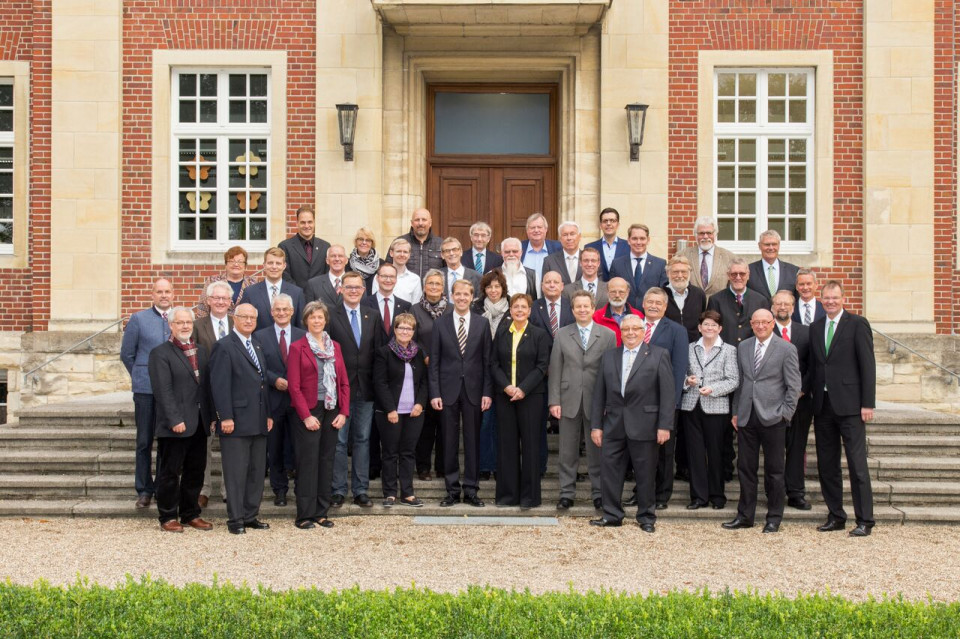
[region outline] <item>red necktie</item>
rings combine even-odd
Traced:
[[[551,302],[550,307],[549,317],[551,337],[555,337],[559,326],[558,321],[558,316],[556,310],[556,302]]]
[[[281,330],[279,342],[279,346],[282,363],[286,366],[287,362],[288,355],[288,351],[287,342],[285,336],[285,330]]]
[[[782,337],[785,341],[790,342],[790,339],[788,333],[788,329],[789,328],[785,327],[781,330]]]
[[[646,328],[643,341],[645,343],[649,343],[651,339],[654,327],[654,323],[650,322],[646,322]]]
[[[308,263],[312,263],[313,251],[312,240],[308,241],[304,241],[304,249]]]
[[[384,298],[383,315],[383,319],[384,329],[387,334],[390,335],[391,329],[391,322],[389,306],[389,298]]]

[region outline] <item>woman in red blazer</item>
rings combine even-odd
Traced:
[[[304,308],[302,319],[308,331],[307,335],[291,344],[287,360],[287,378],[291,404],[301,421],[293,427],[297,479],[296,494],[297,514],[295,524],[299,529],[310,529],[317,525],[328,528],[334,525],[327,517],[331,501],[331,487],[337,432],[349,418],[350,393],[348,376],[339,345],[323,330],[328,320],[328,310],[322,302],[313,301]]]

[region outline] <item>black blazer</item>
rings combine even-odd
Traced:
[[[600,252],[601,260],[601,265],[600,278],[606,282],[611,278],[610,271],[607,265],[603,248],[604,242],[603,237],[598,239],[585,245],[584,248],[594,248]],[[614,260],[622,256],[630,254],[630,247],[628,242],[622,237],[618,237],[618,241],[616,242]],[[610,265],[612,268],[612,260]]]
[[[312,260],[308,262],[301,235],[297,234],[279,243],[278,247],[286,253],[286,268],[284,272],[284,278],[292,282],[302,289],[306,289],[307,283],[310,279],[327,272],[326,255],[327,251],[330,247],[329,243],[315,236],[312,240]]]
[[[251,340],[261,366],[260,373],[240,338],[234,331],[216,343],[210,358],[210,385],[214,408],[217,416],[217,430],[220,437],[266,435],[269,404],[266,382],[265,356],[258,340]],[[223,433],[220,421],[234,419],[234,431],[230,434]]]
[[[457,401],[462,385],[466,391],[467,397],[472,404],[479,406],[483,397],[492,397],[492,381],[490,369],[492,337],[488,321],[479,314],[470,313],[466,348],[463,356],[460,352],[454,323],[457,317],[456,311],[439,316],[433,326],[429,368],[429,393],[431,398],[439,398],[448,405]]]
[[[809,373],[810,328],[796,321],[791,321],[789,329],[789,340],[796,348],[798,355],[801,378],[801,390],[805,395],[809,393],[810,384]],[[782,331],[779,324],[775,324],[774,331],[777,336],[782,337]]]
[[[268,284],[265,280],[245,288],[243,302],[252,304],[258,312],[256,332],[268,326],[273,326],[274,322],[271,313],[270,294],[268,288]],[[293,316],[291,320],[295,327],[302,328],[301,315],[305,305],[303,289],[288,281],[282,281],[280,287],[280,293],[290,295],[293,301]]]
[[[553,338],[550,332],[549,302],[545,297],[535,300],[529,320],[536,326],[542,329],[546,332],[550,347],[552,350]],[[561,295],[559,300],[560,306],[559,313],[558,330],[566,326],[575,322],[571,307],[570,302]],[[504,318],[509,325],[509,310]]]
[[[543,262],[542,274],[544,275],[550,271],[554,271],[560,274],[562,279],[563,285],[565,286],[582,277],[582,270],[579,264],[579,249],[578,254],[576,276],[573,281],[570,278],[569,273],[566,267],[566,252],[562,250],[548,255]]]
[[[517,385],[527,396],[544,393],[546,389],[544,382],[549,364],[552,341],[548,332],[529,321],[517,347],[516,368]],[[492,373],[494,393],[501,395],[506,386],[511,385],[512,351],[513,334],[509,331],[512,321],[505,316],[498,329],[496,337],[493,341]]]
[[[332,339],[339,343],[350,383],[351,401],[374,401],[372,369],[375,351],[383,344],[383,329],[377,312],[361,304],[358,309],[358,317],[361,329],[361,346],[357,346],[346,310],[343,304],[339,304],[329,309],[329,322],[325,329]]]
[[[828,318],[824,317],[810,325],[810,345],[808,363],[814,411],[818,413],[822,410],[825,386],[830,395],[829,399],[834,413],[839,416],[859,415],[861,408],[876,408],[876,366],[871,329],[867,319],[844,310],[836,326],[829,354],[825,350],[825,334]]]
[[[360,302],[361,306],[372,309],[376,311],[378,320],[382,330],[381,343],[386,344],[392,334],[392,327],[393,321],[397,315],[406,312],[411,312],[411,304],[407,301],[392,295],[394,301],[389,332],[384,326],[383,322],[382,309],[379,305],[375,293],[364,297]]]
[[[659,429],[673,431],[676,402],[674,395],[674,381],[669,354],[664,348],[641,343],[627,380],[625,396],[621,394],[622,371],[624,347],[618,347],[608,350],[603,356],[594,391],[591,415],[591,429],[602,429],[605,444],[608,438],[622,440],[655,441]]]
[[[318,276],[309,280],[304,290],[305,302],[321,301],[329,308],[342,304],[342,293],[338,295],[326,272]]]
[[[742,300],[742,309],[738,307],[735,297],[729,286],[711,296],[707,304],[707,310],[715,310],[721,314],[723,324],[720,336],[723,341],[736,347],[744,340],[754,335],[749,321],[753,313],[760,309],[769,309],[770,305],[769,300],[750,288],[745,289]]]
[[[761,259],[749,264],[749,276],[747,287],[763,295],[769,301],[773,300],[767,284],[766,263]],[[791,292],[795,299],[799,298],[796,288],[796,278],[799,267],[779,259],[779,277],[777,291],[784,290]]]
[[[483,271],[482,275],[488,272],[501,267],[504,262],[501,255],[488,249],[486,249],[484,258]],[[461,255],[461,263],[465,268],[475,269],[475,258],[472,246]]]
[[[207,349],[197,344],[197,359],[200,376],[198,380],[188,359],[181,349],[168,340],[151,350],[148,361],[148,367],[153,395],[156,405],[156,437],[191,437],[199,427],[206,432],[213,420],[209,389],[209,358]],[[182,422],[187,428],[183,433],[174,433],[172,427]]]
[[[375,393],[376,410],[387,413],[391,412],[397,409],[405,375],[405,369],[404,362],[390,349],[389,345],[384,344],[375,352],[375,360],[373,381]],[[422,350],[418,350],[417,355],[409,362],[411,366],[415,399],[413,403],[421,405],[425,410],[428,406],[427,397],[428,393],[427,368],[424,355]]]
[[[268,385],[269,407],[271,415],[275,419],[290,409],[290,400],[289,391],[279,391],[275,385],[278,378],[287,378],[287,368],[281,357],[278,340],[275,330],[275,324],[271,325],[255,332],[254,336],[259,342],[265,356],[266,365],[265,370]],[[305,336],[306,331],[291,325],[287,330],[286,338],[288,353],[291,344]]]
[[[689,360],[689,345],[686,332],[682,326],[665,317],[659,322],[649,343],[667,350],[669,354],[675,382],[675,392],[678,410],[682,399],[682,391]]]
[[[673,291],[668,287],[664,289],[668,295],[668,304],[664,315],[669,319],[683,326],[687,330],[688,343],[693,343],[700,339],[700,335],[698,327],[700,315],[706,310],[706,296],[701,288],[688,284],[687,291],[687,296],[682,312],[675,301]]]
[[[795,303],[795,309],[792,317],[792,321],[802,323],[803,320],[801,310],[802,300],[797,296]],[[827,316],[820,301],[815,298],[815,307],[813,315],[813,322],[814,322],[821,318]]]
[[[432,342],[432,337],[435,321],[427,311],[419,303],[412,306],[411,312],[417,320],[417,329],[415,333],[415,339],[419,346],[425,357],[429,359]],[[453,312],[453,304],[448,304],[441,316],[448,315]]]

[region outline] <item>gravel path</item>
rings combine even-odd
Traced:
[[[778,535],[761,535],[759,527],[743,531],[724,531],[714,522],[661,522],[655,535],[644,534],[634,525],[604,530],[592,529],[584,519],[563,518],[557,527],[421,526],[404,517],[341,517],[332,530],[299,531],[290,520],[270,519],[273,529],[237,537],[228,534],[221,519],[212,532],[189,531],[179,535],[161,532],[153,519],[0,519],[0,578],[28,585],[41,577],[55,584],[72,583],[81,575],[101,584],[116,584],[130,575],[149,575],[174,583],[225,581],[283,589],[314,586],[327,590],[359,586],[366,589],[418,586],[440,591],[457,591],[473,584],[537,591],[608,589],[643,593],[698,588],[773,591],[789,594],[828,591],[853,599],[899,593],[911,599],[959,600],[960,591],[960,527],[878,526],[870,538],[853,540],[844,533],[820,534],[809,524],[785,524]]]

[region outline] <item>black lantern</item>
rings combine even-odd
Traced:
[[[353,147],[356,128],[356,123],[358,108],[356,104],[345,103],[345,104],[336,104],[340,138],[340,142],[344,149],[344,161],[353,161]]]
[[[630,149],[630,161],[639,161],[639,150],[643,142],[646,114],[649,105],[637,103],[626,104],[628,130]]]

